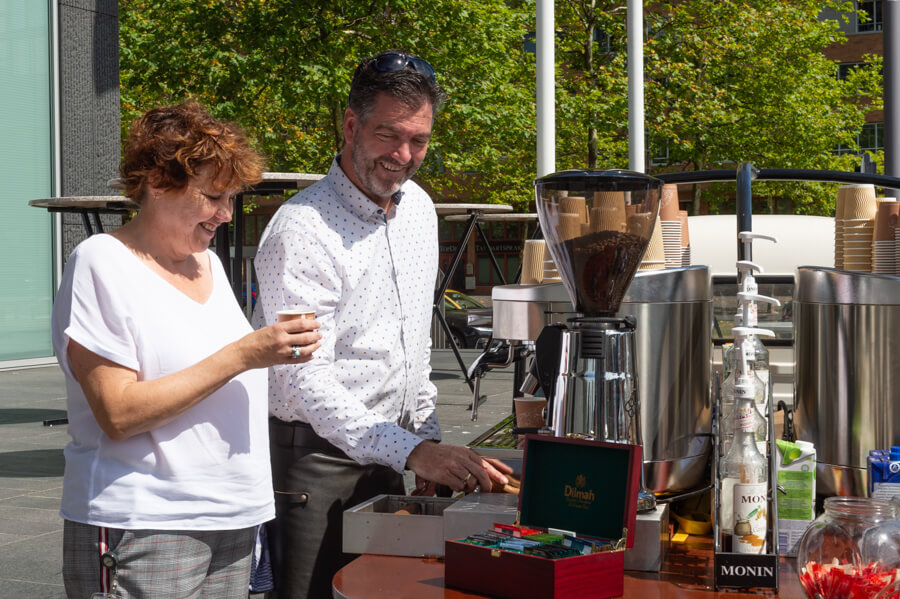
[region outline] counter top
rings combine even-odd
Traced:
[[[626,571],[624,583],[624,597],[644,599],[712,599],[716,598],[747,599],[754,597],[778,597],[784,599],[802,599],[806,596],[797,577],[795,560],[791,558],[780,558],[779,590],[759,589],[752,592],[731,590],[716,591],[712,589],[712,539],[707,537],[689,537],[686,542],[671,544],[662,572],[656,573]],[[340,570],[335,576],[333,582],[334,597],[342,599],[372,599],[384,597],[418,599],[479,599],[486,596],[444,587],[444,562],[438,559],[387,556],[366,554],[358,558]]]

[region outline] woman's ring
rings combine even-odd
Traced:
[[[291,347],[291,355],[292,359],[299,359],[301,356],[301,346],[295,345]]]

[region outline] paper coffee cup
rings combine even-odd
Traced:
[[[544,240],[526,240],[523,249],[522,268],[520,284],[541,284],[543,277],[546,244]]]
[[[294,308],[290,309],[284,309],[276,311],[277,322],[283,322],[298,319],[315,319],[315,311],[309,309],[299,308]]]
[[[516,417],[516,424],[518,428],[543,428],[546,424],[544,417],[544,409],[547,405],[547,400],[542,398],[529,398],[514,398]]]
[[[659,217],[661,221],[677,221],[679,212],[678,193],[678,186],[675,184],[664,184],[660,202]]]

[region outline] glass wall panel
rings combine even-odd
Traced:
[[[0,220],[3,232],[0,238],[0,362],[51,356],[50,321],[54,285],[53,268],[52,218],[46,211],[28,206],[28,200],[49,197],[52,189],[53,150],[52,146],[51,29],[49,2],[37,0],[0,0],[0,140]]]

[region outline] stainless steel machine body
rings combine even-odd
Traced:
[[[632,319],[606,318],[586,318],[572,320],[570,326],[562,331],[563,339],[558,383],[553,395],[549,425],[556,436],[577,436],[586,438],[618,440],[633,443],[641,443],[638,391],[635,377],[634,323]]]
[[[619,314],[634,316],[636,323],[637,374],[640,381],[641,423],[643,436],[646,484],[657,494],[675,494],[695,489],[708,483],[708,459],[712,446],[711,431],[712,405],[710,397],[712,298],[711,276],[707,265],[639,273],[630,286],[619,310]]]
[[[866,496],[866,461],[869,450],[900,445],[900,277],[868,274],[817,267],[797,268],[793,314],[795,349],[795,388],[794,425],[796,438],[815,443],[817,454],[817,493],[826,496],[841,495]]]

